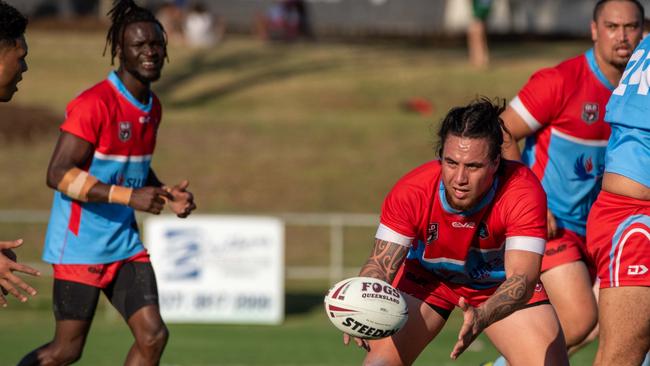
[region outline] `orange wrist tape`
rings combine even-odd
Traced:
[[[87,194],[94,185],[98,183],[97,178],[78,168],[74,167],[67,171],[57,186],[57,189],[71,198],[84,202],[88,200]]]
[[[111,185],[108,198],[108,202],[111,203],[126,205],[128,206],[133,190],[132,188],[122,187],[124,186]]]

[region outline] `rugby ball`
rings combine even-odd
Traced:
[[[387,337],[397,333],[406,322],[408,317],[408,312],[406,300],[399,291],[384,281],[375,278],[365,277],[353,277],[339,282],[330,289],[324,300],[326,313],[329,319],[336,328],[352,336],[365,339],[377,339]]]

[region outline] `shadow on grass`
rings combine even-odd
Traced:
[[[318,307],[322,307],[323,305],[324,294],[312,292],[293,292],[285,294],[285,313],[288,315],[295,315],[307,313]]]
[[[213,59],[209,52],[198,52],[183,65],[177,68],[167,77],[159,82],[156,87],[156,93],[167,99],[165,106],[179,108],[188,108],[200,106],[219,98],[239,92],[261,85],[288,79],[292,77],[335,69],[339,65],[331,61],[316,61],[312,60],[296,61],[287,61],[289,52],[288,48],[245,50]],[[250,71],[250,73],[232,81],[215,86],[211,88],[184,98],[173,98],[170,94],[176,89],[190,83],[196,78],[205,77],[206,73],[217,71],[224,73]]]

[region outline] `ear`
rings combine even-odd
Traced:
[[[119,60],[121,59],[122,53],[121,45],[118,43],[116,46],[116,56],[118,59]]]
[[[597,34],[597,23],[593,20],[592,19],[590,29],[591,27],[591,34],[592,40],[593,42],[597,42],[598,38]]]

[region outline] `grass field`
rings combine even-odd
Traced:
[[[377,213],[385,193],[401,174],[433,157],[435,123],[450,107],[466,102],[477,95],[511,98],[536,68],[552,65],[589,47],[588,42],[523,42],[492,45],[494,65],[487,71],[476,71],[466,66],[464,49],[390,43],[360,44],[325,43],[284,45],[268,45],[246,38],[231,38],[217,49],[205,52],[172,48],[163,78],[154,86],[164,105],[164,117],[153,166],[164,181],[173,182],[189,176],[201,213],[347,212]],[[283,326],[171,325],[171,339],[163,360],[164,365],[358,365],[363,356],[361,350],[340,346],[340,335],[327,321],[322,308],[322,296],[329,284],[325,281],[291,281],[287,283],[287,316]],[[32,31],[28,34],[30,71],[25,76],[13,105],[44,108],[62,118],[66,103],[79,92],[105,77],[110,69],[110,60],[101,57],[104,34],[89,32]],[[4,135],[0,147],[0,165],[7,174],[0,175],[0,207],[4,209],[49,209],[52,194],[44,185],[45,169],[56,138],[56,118],[47,132],[27,141],[15,141]],[[41,293],[27,304],[10,303],[10,308],[0,311],[0,365],[11,365],[32,348],[51,339],[53,321],[50,308],[50,279],[36,281]],[[81,365],[119,365],[132,339],[114,311],[101,304]],[[481,339],[455,363],[448,358],[461,320],[453,315],[446,329],[417,362],[421,365],[476,365],[497,355],[487,340]],[[292,228],[287,234],[287,265],[327,264],[326,230]],[[18,253],[23,260],[38,261],[45,225],[36,224],[4,225],[0,226],[3,238],[25,237],[27,243]],[[373,230],[357,229],[346,232],[346,265],[360,265],[371,246]],[[436,109],[430,117],[405,112],[401,106],[406,99],[417,96],[429,99]],[[594,350],[593,345],[572,359],[574,365],[590,365]],[[7,106],[2,105],[0,116],[6,116]],[[24,119],[10,123],[31,123]]]

